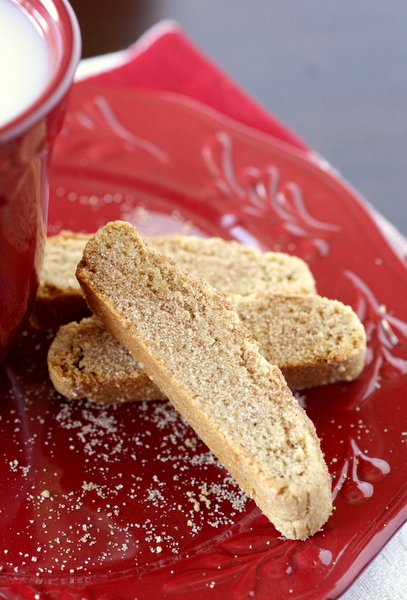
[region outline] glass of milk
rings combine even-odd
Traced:
[[[0,0],[0,362],[5,358],[19,334],[35,298],[44,249],[48,203],[48,170],[53,144],[62,123],[67,96],[80,56],[81,49],[79,28],[73,11],[66,0]]]

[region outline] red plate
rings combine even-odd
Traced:
[[[86,402],[67,402],[54,391],[47,377],[46,354],[51,336],[28,330],[0,371],[1,417],[0,452],[3,466],[0,477],[0,597],[7,599],[98,600],[203,599],[308,599],[337,598],[407,518],[406,420],[407,344],[407,271],[381,234],[365,204],[318,160],[181,96],[116,89],[91,80],[75,86],[66,125],[55,152],[51,191],[50,233],[66,228],[91,232],[113,218],[132,221],[145,234],[180,232],[220,236],[295,254],[307,260],[317,280],[319,293],[352,304],[367,328],[369,347],[366,369],[358,381],[312,389],[300,395],[317,428],[332,477],[336,511],[322,531],[306,542],[284,541],[251,501],[247,501],[222,467],[166,401],[99,408]]]

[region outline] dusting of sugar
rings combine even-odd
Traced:
[[[75,402],[63,399],[55,392],[45,376],[43,384],[31,386],[25,383],[27,370],[24,376],[16,374],[15,384],[20,400],[2,409],[3,422],[11,423],[11,438],[4,440],[4,467],[19,490],[20,510],[25,523],[16,534],[21,544],[0,542],[3,555],[1,566],[4,572],[23,573],[40,578],[64,574],[74,576],[94,574],[106,569],[132,568],[179,555],[194,540],[206,539],[235,524],[237,515],[246,511],[246,497],[214,456],[167,401],[100,407],[84,400]],[[32,345],[39,348],[38,334],[32,333]],[[43,342],[43,353],[47,348],[47,343]]]

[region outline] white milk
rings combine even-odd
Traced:
[[[10,0],[0,0],[0,128],[16,117],[26,109],[39,97],[47,82],[48,66],[48,59],[46,42],[40,31],[26,13],[24,12]]]

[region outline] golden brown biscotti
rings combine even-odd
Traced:
[[[222,293],[231,296],[235,294],[247,295],[259,290],[265,290],[292,293],[315,293],[315,281],[306,263],[298,257],[276,252],[262,252],[258,249],[233,241],[228,241],[217,238],[204,238],[176,234],[167,236],[149,238],[150,242],[161,251],[171,257],[187,271],[204,278]],[[90,236],[86,234],[79,234],[63,230],[60,234],[48,238],[45,249],[44,264],[36,300],[31,319],[33,326],[42,329],[55,329],[65,323],[78,320],[90,314],[75,276],[75,271],[86,243]]]
[[[329,299],[316,295],[300,295],[262,294],[258,293],[247,297],[235,298],[234,304],[242,322],[251,332],[260,345],[260,351],[269,362],[279,366],[290,388],[300,389],[342,381],[352,381],[360,375],[364,367],[366,352],[366,336],[364,327],[352,308],[339,301]]]
[[[144,241],[138,231],[128,223],[115,222],[105,225],[87,244],[76,273],[89,305],[118,340],[128,348],[134,358],[230,472],[248,496],[252,497],[263,512],[283,535],[292,539],[304,539],[318,531],[328,519],[332,509],[330,481],[314,426],[290,391],[279,369],[269,363],[260,355],[257,344],[244,326],[230,303],[204,280],[194,277]]]
[[[92,315],[77,322],[72,322],[60,327],[49,349],[47,358],[50,377],[56,390],[65,397],[72,399],[86,398],[94,402],[103,404],[165,399],[165,395],[158,389],[145,372],[142,371],[124,346],[117,341],[96,316]]]
[[[363,326],[352,309],[340,302],[315,295],[294,295],[288,296],[258,293],[247,297],[235,297],[235,307],[243,324],[248,328],[260,345],[260,351],[267,360],[280,368],[290,388],[299,389],[341,381],[351,381],[359,375],[364,367],[366,348],[366,338]],[[62,395],[72,399],[86,397],[93,402],[106,403],[161,399],[163,395],[134,361],[128,352],[104,327],[98,318],[94,316],[68,324],[59,329],[50,347],[48,358],[49,373],[55,387]]]
[[[82,256],[86,242],[91,238],[89,234],[74,233],[70,231],[63,231],[57,235],[48,237],[46,243],[43,264],[35,303],[30,318],[31,325],[38,329],[57,329],[61,324],[78,320],[91,314],[87,306],[75,275],[75,269]]]
[[[231,299],[236,295],[246,296],[258,291],[278,291],[282,293],[316,293],[315,281],[306,262],[298,257],[278,252],[263,252],[257,248],[246,245],[236,241],[227,241],[216,237],[204,239],[194,236],[187,236],[180,234],[149,238],[149,242],[156,248],[174,260],[184,269],[192,274],[205,279],[221,293]]]

